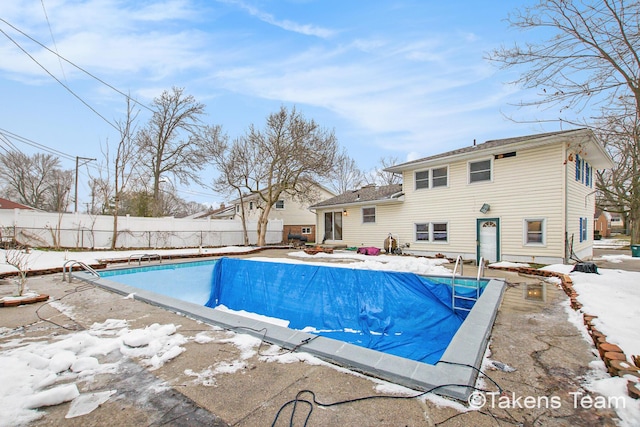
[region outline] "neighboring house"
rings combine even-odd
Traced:
[[[624,233],[626,232],[626,228],[624,222],[623,216],[619,213],[612,213],[611,216],[611,229],[612,233]]]
[[[285,194],[271,209],[269,219],[278,219],[283,221],[283,242],[288,242],[299,239],[294,238],[300,236],[306,238],[308,243],[315,243],[316,233],[315,213],[309,209],[309,203],[302,203],[289,195]],[[244,206],[244,212],[247,220],[252,221],[257,221],[261,212],[260,208],[261,200],[257,195],[253,194],[243,198]],[[242,219],[242,211],[239,199],[232,201],[229,207],[232,211],[225,211],[224,216],[233,215],[231,219]],[[335,196],[335,194],[321,185],[316,185],[314,199],[318,201],[324,200]],[[218,218],[217,215],[211,218]]]
[[[384,241],[390,233],[396,237],[404,253],[429,256],[442,255],[453,258],[460,255],[465,259],[524,262],[549,264],[567,262],[571,259],[588,259],[592,257],[593,239],[593,216],[595,209],[594,170],[611,168],[614,163],[589,129],[579,129],[491,141],[393,166],[385,170],[403,175],[402,191],[398,186],[362,188],[313,205],[317,215],[318,237],[328,244],[352,246],[384,246]]]
[[[223,203],[221,203],[220,207],[216,209],[211,209],[207,211],[198,213],[186,218],[201,219],[208,219],[206,218],[215,219],[234,219],[235,213],[235,206],[227,206]]]
[[[594,238],[598,238],[602,237],[606,238],[610,236],[611,232],[611,213],[598,209],[597,208],[594,217]]]
[[[0,198],[0,209],[17,209],[34,210],[34,208],[18,203],[8,200],[9,199]]]

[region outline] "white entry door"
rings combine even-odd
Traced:
[[[492,262],[497,262],[499,259],[499,219],[478,219],[478,258],[483,257],[485,261]]]

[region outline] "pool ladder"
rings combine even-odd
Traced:
[[[132,260],[136,259],[138,261],[138,265],[141,265],[141,263],[143,259],[147,259],[149,263],[153,260],[159,260],[160,263],[162,263],[162,256],[158,254],[133,254],[129,256],[128,260],[128,264],[130,265]]]
[[[452,281],[451,285],[452,289],[452,309],[455,310],[471,311],[471,308],[462,307],[456,304],[457,301],[477,301],[480,295],[480,279],[484,272],[484,260],[482,256],[478,263],[478,271],[475,285],[464,284],[456,283],[456,274],[459,266],[460,268],[460,277],[463,273],[463,259],[461,255],[457,257],[452,276]],[[475,296],[463,296],[456,292],[456,288],[475,289]]]
[[[63,265],[62,276],[62,280],[71,283],[72,277],[72,271],[74,266],[77,266],[84,270],[88,272],[95,277],[100,278],[100,275],[92,268],[83,262],[75,260],[67,260]]]

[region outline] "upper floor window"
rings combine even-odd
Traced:
[[[275,208],[278,209],[284,209],[284,200],[278,200],[275,204]]]
[[[425,171],[420,171],[415,173],[415,188],[418,189],[429,188],[429,170]]]
[[[363,208],[362,211],[362,222],[365,223],[375,223],[376,219],[376,211],[375,207],[369,207],[367,208]]]
[[[592,188],[593,184],[593,169],[591,165],[584,159],[577,154],[575,156],[575,180],[585,184],[588,187]]]
[[[487,160],[472,162],[469,163],[469,182],[471,183],[491,180],[491,170],[492,164],[491,159],[487,159]]]
[[[442,187],[442,186],[446,187],[448,184],[448,167],[441,167],[443,168],[432,169],[432,187]]]
[[[423,171],[415,172],[415,189],[425,189],[446,186],[448,185],[448,167],[446,166],[444,167],[436,168]]]
[[[249,202],[249,210],[253,210],[254,208],[254,202]]]

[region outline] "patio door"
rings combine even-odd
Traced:
[[[499,261],[499,218],[484,218],[482,219],[477,219],[477,248],[476,261],[479,262],[481,256],[486,261],[491,262],[495,262]]]
[[[325,234],[324,232],[323,242],[326,240],[342,240],[342,211],[337,211],[335,212],[325,212],[324,216]]]

